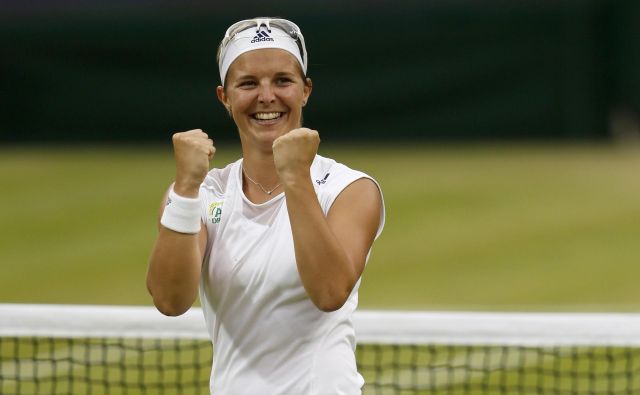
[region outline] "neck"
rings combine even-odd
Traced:
[[[272,187],[266,187],[260,183],[252,179],[243,168],[243,173],[245,178],[252,184],[256,186],[265,194],[269,196],[271,196],[275,190],[280,188],[281,184],[280,182],[276,185]],[[245,185],[247,185],[246,189],[249,190],[248,184]]]
[[[254,181],[261,184],[265,187],[269,188],[274,186],[280,182],[273,159],[273,155],[247,155],[243,152],[243,169],[250,178]]]
[[[248,199],[255,203],[262,203],[267,201],[282,191],[281,183],[275,168],[272,153],[259,155],[254,152],[248,155],[243,149],[243,161],[242,165],[243,175],[243,190]]]

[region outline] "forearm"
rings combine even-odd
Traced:
[[[326,311],[332,311],[341,307],[348,297],[357,279],[356,273],[348,255],[330,228],[316,196],[310,176],[305,175],[285,184],[285,191],[293,238],[297,265],[301,280],[307,292],[314,303],[319,309]]]
[[[200,219],[201,202],[197,199],[200,186],[207,174],[210,162],[215,152],[213,142],[202,130],[196,129],[187,132],[175,133],[172,137],[176,167],[176,180],[163,199],[159,214],[159,231],[149,262],[147,277],[147,287],[158,310],[167,315],[181,315],[193,304],[197,295],[202,261],[207,242],[207,232]]]
[[[172,231],[164,227],[160,227],[159,233],[150,258],[147,276],[147,287],[153,299],[154,304],[161,313],[168,315],[179,315],[185,312],[193,303],[197,295],[201,269],[201,259],[202,255],[199,245],[199,234],[184,234]]]

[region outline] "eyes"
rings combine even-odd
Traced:
[[[247,79],[243,79],[239,81],[235,86],[242,89],[250,89],[258,86],[258,80],[251,78]],[[273,81],[274,85],[280,87],[284,87],[289,86],[295,83],[293,78],[285,76],[276,77]]]

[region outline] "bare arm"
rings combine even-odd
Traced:
[[[201,271],[201,266],[207,242],[207,234],[206,229],[201,223],[199,232],[194,234],[182,233],[166,228],[159,223],[159,232],[149,260],[147,276],[147,287],[153,299],[154,304],[158,310],[164,314],[173,316],[180,315],[187,311],[196,299]],[[175,193],[183,197],[194,198],[198,196],[200,185],[204,179],[208,170],[209,163],[215,152],[212,142],[205,133],[200,130],[193,130],[182,133],[176,133],[173,137],[174,152],[176,163],[176,181],[173,187]],[[160,218],[163,213],[167,199],[165,195],[160,211]]]
[[[203,226],[198,234],[186,234],[173,231],[162,226],[160,221],[166,202],[165,194],[158,219],[159,232],[149,260],[147,276],[147,288],[153,299],[154,304],[159,311],[166,315],[175,316],[180,315],[187,311],[196,299],[201,270],[201,266],[207,242],[207,229]]]
[[[325,218],[309,179],[307,183],[308,187],[287,187],[285,191],[287,198],[287,204],[291,223],[298,270],[305,288],[316,306],[325,312],[339,309],[344,304],[364,269],[367,254],[374,240],[379,223],[380,211],[380,195],[377,187],[370,179],[359,179],[343,190],[330,209],[329,215]]]
[[[381,204],[381,197],[377,186],[370,179],[359,179],[344,189],[334,202],[326,218],[323,213],[314,190],[309,171],[309,167],[317,149],[318,133],[305,129],[298,129],[304,132],[293,131],[274,142],[274,159],[280,162],[279,173],[285,189],[288,210],[292,229],[297,264],[299,273],[306,290],[314,304],[323,311],[334,311],[343,306],[364,269],[367,254],[373,242],[379,223]],[[306,158],[306,162],[297,162],[294,157],[300,155]],[[289,147],[275,147],[281,144]]]

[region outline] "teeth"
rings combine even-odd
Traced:
[[[272,112],[268,113],[257,113],[253,116],[257,119],[262,120],[270,120],[275,119],[281,116],[281,113],[279,112]]]

